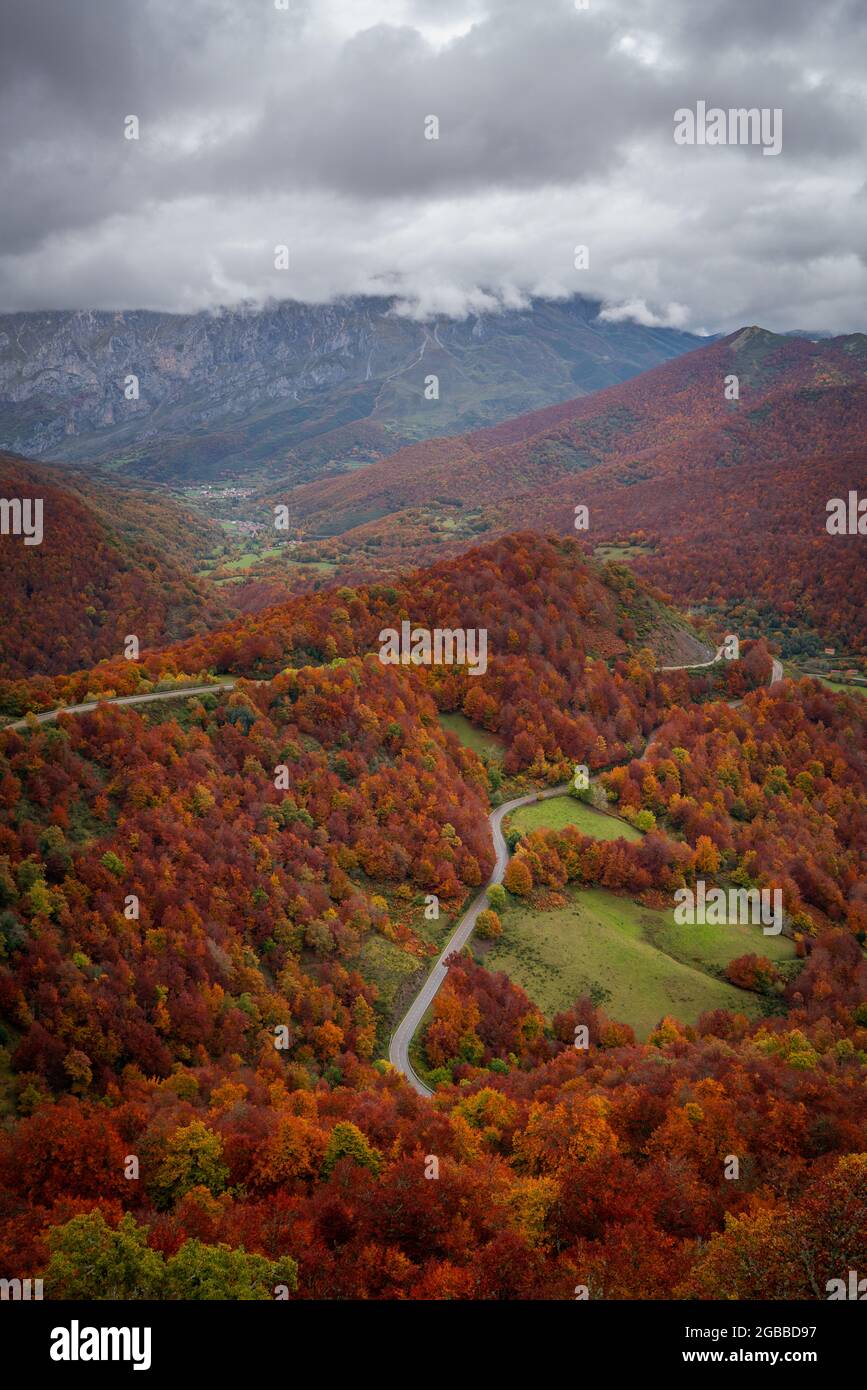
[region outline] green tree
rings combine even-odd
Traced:
[[[503,911],[507,905],[507,899],[505,890],[500,883],[490,885],[487,891],[487,898],[491,908],[498,912]]]
[[[56,825],[49,825],[40,836],[39,843],[40,851],[44,859],[47,873],[52,880],[59,881],[72,866],[72,856],[61,828]]]
[[[169,1207],[194,1187],[203,1185],[214,1195],[219,1195],[225,1188],[229,1170],[222,1161],[223,1151],[222,1138],[199,1120],[194,1120],[187,1126],[178,1128],[169,1138],[165,1155],[154,1180],[153,1191],[155,1202],[162,1207]]]
[[[348,1157],[361,1166],[367,1168],[375,1174],[379,1172],[382,1160],[381,1152],[370,1146],[364,1134],[351,1122],[340,1122],[332,1129],[326,1148],[322,1169],[323,1176],[328,1177],[340,1159]]]
[[[188,1239],[167,1263],[166,1298],[179,1300],[263,1301],[273,1299],[275,1288],[281,1284],[294,1291],[297,1287],[297,1263],[289,1257],[273,1262],[258,1254],[246,1252],[243,1248],[233,1249],[225,1244],[207,1245],[196,1239]]]
[[[43,1275],[45,1293],[49,1299],[83,1300],[144,1300],[162,1297],[165,1277],[165,1266],[162,1255],[148,1247],[146,1229],[137,1224],[131,1214],[126,1214],[115,1229],[108,1225],[99,1209],[76,1216],[63,1225],[49,1230],[47,1239],[51,1258]]]

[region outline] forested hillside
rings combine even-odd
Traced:
[[[95,668],[49,679],[0,681],[0,711],[11,715],[82,700],[90,693],[132,694],[148,690],[160,679],[205,673],[268,677],[290,664],[320,663],[379,651],[381,629],[403,622],[452,629],[485,627],[498,672],[513,665],[529,672],[536,666],[551,666],[562,683],[581,676],[587,656],[605,658],[624,653],[652,635],[658,624],[672,616],[627,572],[611,572],[589,560],[575,540],[545,539],[532,533],[520,533],[467,553],[458,565],[443,563],[385,583],[338,587],[298,597],[159,650],[143,651],[139,662],[118,657]],[[462,694],[468,683],[479,693],[493,689],[493,665],[489,674],[473,677],[441,667],[429,670],[429,680],[451,683]],[[546,690],[528,678],[526,685],[538,699]],[[564,705],[569,686],[563,685]]]
[[[806,682],[765,688],[771,664],[762,643],[707,673],[659,672],[644,642],[662,610],[627,572],[593,566],[576,543],[518,534],[398,583],[305,597],[145,658],[135,678],[213,666],[252,679],[160,707],[111,707],[0,733],[0,1073],[6,1123],[0,1136],[2,1256],[10,1268],[42,1276],[51,1297],[121,1297],[271,1297],[278,1283],[294,1298],[570,1298],[581,1284],[595,1297],[811,1297],[859,1255],[867,1230],[863,1089],[867,1078],[867,979],[864,906],[866,705]],[[598,770],[619,810],[649,812],[652,829],[636,843],[594,841],[572,828],[523,836],[506,879],[508,896],[543,915],[575,884],[658,902],[698,878],[782,887],[799,945],[794,971],[770,976],[758,955],[731,972],[745,998],[768,991],[763,1015],[716,1009],[691,1026],[663,1017],[646,1041],[587,997],[548,1017],[511,980],[464,957],[455,958],[423,1042],[441,1078],[433,1104],[418,1097],[383,1058],[394,1017],[375,964],[388,952],[419,970],[438,948],[423,911],[432,894],[448,916],[487,878],[493,859],[486,809],[508,779],[523,787],[558,782],[581,760]],[[490,633],[487,672],[382,664],[379,631],[404,617],[422,625],[476,624]],[[501,761],[481,757],[441,727],[440,716],[456,711],[503,744]],[[122,673],[106,666],[79,679],[17,685],[18,695],[73,693]],[[723,1159],[742,1155],[742,1181],[724,1180]],[[589,1048],[575,1048],[576,1025],[588,1027]]]
[[[0,453],[0,497],[41,502],[41,538],[38,544],[27,544],[24,537],[11,534],[0,536],[0,599],[4,618],[0,635],[0,667],[5,678],[70,671],[122,653],[127,635],[136,635],[142,648],[172,641],[220,622],[230,611],[222,599],[196,580],[192,572],[197,558],[222,545],[222,537],[209,524],[163,497],[92,483],[82,476]]]
[[[591,548],[619,541],[638,545],[629,561],[682,604],[694,605],[750,636],[773,635],[790,655],[819,651],[826,640],[856,653],[864,651],[864,536],[828,536],[826,502],[866,489],[867,341],[862,334],[814,342],[749,328],[648,372],[629,382],[471,435],[419,444],[358,473],[302,487],[287,497],[270,492],[262,506],[284,502],[304,534],[333,537],[304,547],[308,557],[326,559],[349,579],[460,551],[485,536],[524,524],[575,534],[576,506],[589,507],[588,524],[581,534]],[[726,399],[726,384],[736,377],[739,399]],[[280,568],[274,564],[269,578],[279,583]]]

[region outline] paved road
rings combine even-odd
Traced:
[[[487,888],[492,884],[502,882],[510,854],[501,830],[502,819],[517,807],[566,793],[570,785],[566,783],[540,791],[534,791],[503,804],[493,810],[489,816],[496,857],[494,870],[487,884],[482,888],[450,937],[422,987],[394,1034],[389,1047],[389,1060],[421,1095],[428,1097],[434,1093],[416,1076],[409,1059],[409,1045],[421,1021],[447,974],[444,962],[451,954],[462,949],[472,933],[479,913],[487,904]],[[230,689],[237,683],[234,677],[206,684],[64,706],[35,715],[39,723],[52,722],[61,713],[81,713],[95,710],[99,704],[135,705]],[[771,685],[783,680],[782,663],[773,658]],[[24,718],[2,727],[13,729],[26,727],[28,719]],[[721,658],[722,647],[713,659],[696,667],[710,666]],[[661,670],[693,669],[693,666],[665,666]],[[659,732],[655,730],[648,739],[645,752]]]
[[[480,912],[487,904],[487,888],[492,884],[502,882],[509,857],[509,851],[503,836],[501,826],[503,818],[518,807],[551,797],[561,795],[569,789],[567,783],[540,791],[534,791],[498,806],[489,816],[496,857],[494,870],[487,884],[482,888],[450,937],[422,987],[394,1034],[389,1047],[389,1060],[421,1095],[429,1097],[434,1093],[416,1076],[409,1059],[408,1048],[424,1014],[438,991],[447,974],[444,962],[451,954],[462,949],[471,935]]]
[[[689,663],[685,665],[672,665],[662,666],[657,669],[664,671],[702,669],[714,664],[722,659],[723,648],[721,646],[712,659],[701,663]],[[769,687],[783,680],[784,675],[782,663],[777,658],[772,658],[772,670]]]
[[[717,663],[722,658],[723,646],[721,645],[717,650],[714,656],[708,660],[703,662],[693,662],[677,665],[668,665],[657,668],[664,671],[683,670],[702,669]]]
[[[78,713],[94,711],[101,704],[124,705],[133,705],[189,696],[233,688],[237,682],[233,677],[201,685],[184,687],[138,695],[112,698],[58,707],[35,715],[36,720],[40,723],[52,722],[62,713]],[[0,728],[0,733],[7,729],[19,729],[27,726],[28,718],[23,718]]]
[[[500,805],[489,816],[496,857],[494,870],[488,882],[475,898],[446,944],[421,989],[393,1034],[389,1049],[389,1062],[400,1071],[419,1094],[429,1098],[433,1093],[414,1072],[409,1057],[409,1046],[421,1021],[448,973],[444,962],[451,954],[462,949],[471,935],[479,913],[487,905],[487,888],[492,884],[502,882],[509,857],[508,848],[502,834],[501,824],[504,817],[520,806],[566,793],[570,784],[565,783],[540,791],[535,791]],[[722,657],[722,646],[712,660],[687,666],[669,666],[658,668],[662,670],[691,669],[715,664]],[[782,663],[773,658],[770,686],[783,679]],[[659,733],[658,729],[652,732],[645,746],[645,754]]]

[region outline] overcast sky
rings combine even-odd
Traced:
[[[590,0],[586,11],[570,0],[287,0],[151,0],[0,0],[0,309],[148,307],[181,311],[278,297],[318,301],[353,293],[396,293],[411,313],[457,313],[537,295],[589,294],[604,299],[610,313],[705,331],[725,331],[744,323],[841,331],[867,328],[867,3],[863,0]],[[678,146],[673,139],[675,110],[707,106],[782,108],[783,147],[776,157],[758,147]],[[590,269],[575,269],[575,246],[589,246]],[[274,267],[274,247],[289,246],[289,269]],[[128,115],[140,120],[139,141],[123,138]],[[439,140],[425,140],[425,117],[439,119]]]

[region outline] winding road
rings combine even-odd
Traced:
[[[509,850],[502,833],[502,822],[505,816],[518,807],[562,794],[568,790],[568,783],[539,791],[535,791],[504,803],[493,810],[489,816],[495,851],[495,864],[491,877],[475,898],[446,944],[418,994],[392,1037],[389,1049],[389,1060],[421,1095],[429,1097],[434,1093],[416,1076],[409,1058],[409,1046],[425,1012],[432,1002],[448,972],[444,963],[451,954],[462,949],[473,931],[479,914],[487,905],[487,890],[493,884],[502,882],[509,859]]]
[[[433,1093],[414,1072],[409,1057],[409,1047],[423,1017],[447,975],[446,959],[465,945],[472,933],[479,914],[487,904],[487,890],[493,884],[502,882],[510,855],[501,829],[503,818],[521,806],[563,794],[568,790],[570,784],[564,783],[541,791],[536,790],[502,804],[490,812],[489,819],[495,851],[495,865],[491,876],[462,917],[392,1037],[389,1048],[389,1062],[400,1071],[419,1094],[429,1098]],[[135,705],[180,698],[234,688],[236,678],[226,678],[211,683],[63,706],[33,716],[40,723],[52,722],[62,713],[83,713],[95,710],[100,704]],[[659,670],[699,669],[716,663],[721,657],[721,647],[715,657],[705,663],[692,663],[687,666],[663,666]],[[782,663],[774,657],[769,685],[774,685],[783,679]],[[0,728],[0,732],[28,727],[28,716]],[[660,731],[654,729],[645,746],[645,752]]]
[[[535,791],[502,804],[490,812],[489,819],[495,851],[495,865],[491,876],[464,914],[392,1037],[389,1048],[389,1061],[408,1081],[421,1096],[430,1097],[434,1094],[415,1073],[409,1057],[409,1049],[412,1039],[448,972],[445,962],[449,956],[463,948],[471,935],[480,912],[487,904],[487,890],[493,884],[502,883],[509,857],[509,851],[502,832],[502,822],[505,816],[521,806],[566,793],[569,788],[568,782],[540,791]],[[657,668],[661,670],[696,669],[713,664],[721,658],[722,647],[711,661],[683,666],[668,666]],[[770,687],[783,679],[782,663],[773,658]],[[645,746],[645,754],[658,733],[658,728],[651,733]]]

